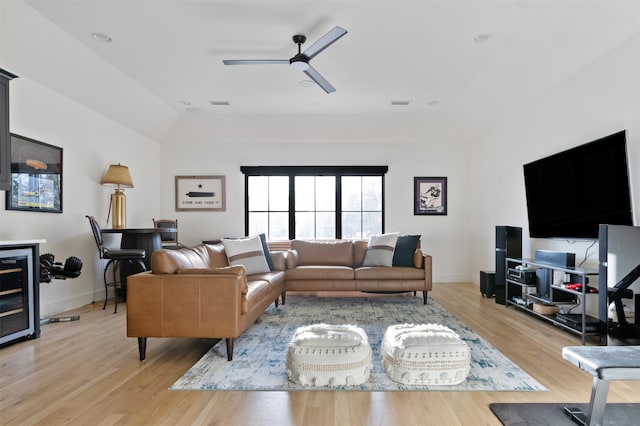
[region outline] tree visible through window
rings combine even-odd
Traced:
[[[266,234],[269,240],[306,239],[357,239],[384,232],[384,175],[389,168],[385,166],[323,167],[319,166],[287,166],[283,167],[240,167],[245,176],[245,231],[247,235]]]

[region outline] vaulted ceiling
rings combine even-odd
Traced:
[[[123,78],[175,114],[192,113],[411,114],[422,116],[437,114],[471,128],[479,129],[555,86],[640,30],[640,2],[630,1],[325,1],[176,1],[26,0],[25,3],[72,38],[74,52],[81,48],[86,58],[102,69],[100,73],[84,72],[76,55],[67,57],[63,49],[56,55],[58,65],[75,65],[76,78],[53,80],[47,85],[113,118],[128,113],[117,105],[128,102],[115,87]],[[298,52],[291,38],[297,33],[308,36],[303,50],[337,25],[349,32],[313,59],[311,63],[337,90],[328,95],[304,74],[286,65],[257,65],[225,66],[222,59],[288,59]],[[110,38],[110,42],[101,41],[97,33]]]

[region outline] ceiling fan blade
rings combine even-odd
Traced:
[[[302,53],[310,59],[311,59],[320,53],[325,49],[347,33],[346,30],[338,26],[336,26],[331,30],[319,39],[307,49]]]
[[[304,71],[305,74],[315,81],[318,85],[324,89],[326,93],[331,93],[337,91],[317,70],[310,65],[307,70]]]
[[[223,60],[224,65],[245,65],[252,64],[250,65],[257,64],[290,64],[289,60],[259,59],[251,60]]]

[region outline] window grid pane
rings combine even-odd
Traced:
[[[268,192],[269,176],[250,176],[248,180],[248,194],[249,204],[248,211],[268,211]]]
[[[265,232],[269,240],[297,239],[332,239],[340,237],[347,239],[361,239],[383,232],[383,175],[309,175],[303,170],[301,174],[256,176],[250,175],[247,180],[246,194],[248,194],[247,219],[246,229],[253,235]],[[291,196],[295,211],[289,211],[289,180],[293,178],[293,192]],[[341,193],[341,211],[336,211],[336,193]],[[291,222],[293,229],[288,228]],[[337,229],[341,230],[339,236]]]
[[[285,176],[269,176],[269,211],[288,211],[289,205],[289,179]]]
[[[288,239],[288,220],[289,178],[286,176],[249,176],[248,180],[248,187],[246,191],[248,194],[248,223],[247,227],[249,235],[256,235],[261,233],[265,233],[268,239],[276,240],[281,239]]]
[[[314,176],[295,176],[295,205],[296,211],[313,211],[315,206]]]
[[[316,192],[316,211],[335,212],[335,197],[336,189],[334,176],[318,176],[316,179],[315,194]]]
[[[378,176],[366,176],[362,178],[362,211],[382,211],[382,178]]]
[[[296,197],[295,204],[296,208],[295,213],[295,232],[296,238],[303,239],[331,239],[336,238],[335,213],[335,206],[336,180],[335,176],[297,176],[295,179],[295,191]]]

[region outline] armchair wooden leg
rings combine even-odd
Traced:
[[[234,338],[227,338],[225,339],[226,343],[227,353],[228,361],[232,361],[233,353]]]
[[[286,298],[286,293],[284,290],[281,295],[282,304],[284,307]]]
[[[427,304],[428,296],[428,292],[426,291],[421,292],[423,293],[423,300],[425,305]]]
[[[138,344],[140,361],[144,361],[146,356],[146,348],[147,338],[145,337],[141,337],[139,338],[138,339]]]

